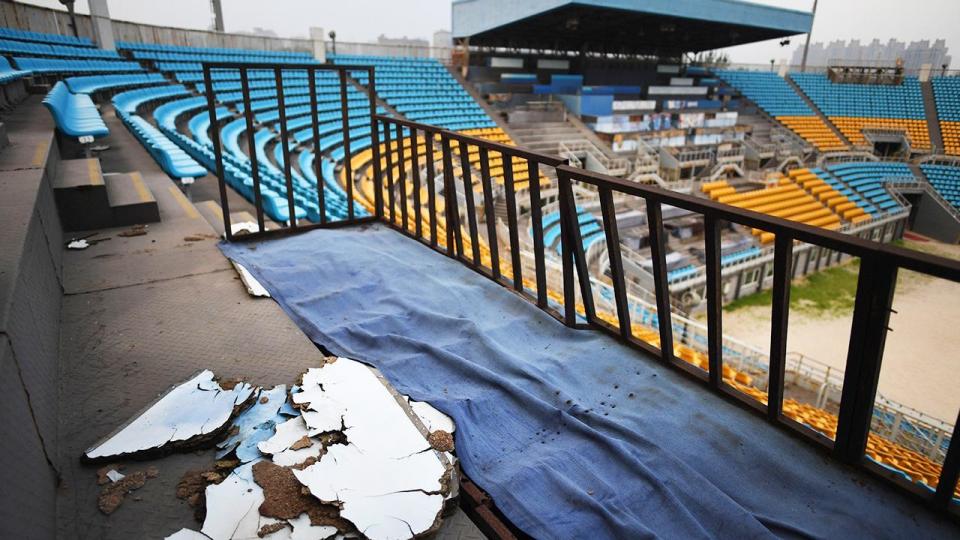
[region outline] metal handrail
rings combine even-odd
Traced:
[[[600,329],[705,383],[706,387],[766,416],[773,425],[797,431],[816,444],[828,446],[836,459],[856,465],[862,462],[873,412],[883,347],[898,269],[908,270],[960,283],[960,262],[765,215],[702,198],[568,166],[563,158],[505,145],[424,124],[377,114],[374,71],[372,66],[289,66],[313,74],[320,70],[368,72],[374,215],[366,219],[352,215],[342,221],[303,225],[295,218],[289,155],[284,155],[290,225],[279,231],[261,231],[241,238],[230,234],[223,156],[210,81],[210,69],[264,69],[264,65],[205,64],[204,68],[218,178],[228,241],[261,237],[379,220],[520,294],[570,327]],[[835,441],[784,417],[783,408],[791,259],[797,241],[862,259],[858,283]],[[730,222],[774,233],[771,343],[766,381],[767,405],[745,396],[723,379],[724,345],[721,323],[721,222]],[[675,357],[673,323],[665,259],[664,204],[705,216],[707,302],[706,347],[710,368],[705,372]],[[659,348],[633,336],[614,197],[643,199],[650,239]],[[573,184],[589,186],[598,196],[618,324],[611,324],[598,317],[587,255],[577,221]],[[560,202],[560,262],[545,256],[540,182],[553,181]],[[503,179],[510,260],[501,263],[489,161],[491,151],[503,156]],[[960,472],[960,438],[954,432],[935,495],[927,498],[939,509],[947,508]],[[403,145],[403,140],[421,141],[426,145],[424,159],[433,159],[434,144],[442,157],[442,174],[435,178],[435,167],[426,167],[427,179],[420,178],[420,167],[407,164],[420,161],[418,144]],[[533,250],[521,256],[517,204],[528,204]],[[514,187],[514,161],[526,162],[529,180],[523,190]],[[445,241],[439,237],[436,197],[442,197]],[[289,68],[275,64],[278,100],[283,112],[281,71]],[[548,268],[562,275],[560,290],[549,287]],[[524,262],[532,257],[533,277],[524,276]],[[420,201],[420,181],[426,181],[428,201]],[[245,114],[250,118],[248,85],[244,85]],[[286,140],[286,119],[280,114],[280,132]],[[352,182],[347,181],[348,203],[353,206]],[[321,189],[317,189],[321,216],[325,216]],[[459,158],[460,178],[454,176],[454,158]],[[470,163],[471,150],[476,150],[478,168]],[[311,85],[312,108],[316,108],[316,87]],[[479,170],[478,192],[471,177]],[[258,196],[255,203],[260,214],[263,203]],[[345,102],[345,86],[341,75],[341,90]],[[344,133],[350,132],[344,114]],[[345,163],[353,157],[347,148]],[[421,217],[430,216],[429,225]]]

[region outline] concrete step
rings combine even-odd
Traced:
[[[222,235],[224,231],[222,209],[219,203],[213,200],[209,200],[195,203],[195,206],[199,212],[215,231],[218,235]],[[256,224],[256,216],[246,211],[230,212],[231,224],[236,224],[246,222],[250,222]],[[274,229],[269,223],[265,223],[267,230]]]
[[[67,231],[98,229],[112,226],[113,215],[99,160],[95,158],[62,160],[53,182],[55,199],[63,228]]]
[[[147,186],[139,172],[109,174],[104,177],[107,194],[112,212],[112,226],[122,226],[156,222],[160,221],[159,208],[155,196]]]

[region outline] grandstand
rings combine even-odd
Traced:
[[[960,279],[957,262],[890,244],[920,234],[952,244],[960,241],[960,163],[955,160],[960,92],[954,78],[907,74],[899,84],[835,83],[826,73],[763,71],[692,63],[695,52],[808,32],[812,14],[726,0],[626,7],[615,2],[509,7],[501,0],[453,3],[455,50],[404,55],[341,46],[339,55],[321,37],[299,47],[265,38],[261,49],[248,36],[116,26],[115,48],[102,48],[104,28],[82,18],[80,38],[50,32],[55,11],[14,4],[23,28],[0,28],[0,133],[6,257],[0,270],[0,357],[5,375],[4,440],[17,461],[0,479],[23,497],[7,500],[0,537],[135,537],[147,529],[171,538],[208,537],[220,518],[228,539],[245,527],[262,537],[296,537],[300,526],[360,537],[585,537],[777,535],[951,536],[960,510],[960,444],[955,421],[887,398],[878,384],[898,276],[916,272],[951,286]],[[306,387],[306,368],[335,364],[325,355],[354,358],[370,364],[431,446],[420,452],[449,464],[439,488],[390,491],[389,496],[439,497],[444,510],[419,521],[384,514],[374,528],[362,529],[350,489],[337,492],[336,505],[305,489],[305,470],[332,462],[325,453],[367,444],[345,417],[311,432],[310,399],[275,411],[305,422],[287,450],[317,452],[285,465],[258,443],[283,431],[273,419],[250,445],[215,450],[212,445],[245,432],[254,404],[236,402],[218,432],[179,444],[175,438],[143,455],[120,454],[114,464],[80,462],[81,453],[198,370],[214,369],[220,384]],[[791,282],[832,269],[857,269],[842,370],[787,350]],[[769,294],[769,341],[745,344],[722,324],[724,304]],[[257,512],[237,513],[251,495],[220,507],[217,492],[243,482],[241,449],[286,472],[283,487],[257,479]],[[343,477],[362,484],[368,518],[377,512],[377,475],[341,461]],[[457,422],[447,449],[435,441],[437,417],[416,410],[413,402],[428,402]],[[280,488],[304,511],[269,509]],[[108,469],[149,486],[135,495]],[[904,138],[905,147],[891,154],[880,132]],[[206,510],[184,490],[197,475]],[[410,502],[389,509],[405,516],[424,506]],[[114,488],[129,500],[116,511]],[[943,134],[937,149],[931,123]]]

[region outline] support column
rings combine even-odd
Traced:
[[[109,50],[115,50],[116,48],[112,25],[107,4],[107,0],[89,0],[89,4],[90,14],[94,36],[94,40],[99,48]]]
[[[224,23],[223,14],[222,4],[221,0],[211,0],[212,7],[214,16],[214,31],[222,33],[225,32],[225,27]]]
[[[312,42],[313,50],[313,56],[321,63],[327,63],[326,55],[324,27],[310,27],[309,31]]]

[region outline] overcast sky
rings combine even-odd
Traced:
[[[430,40],[435,30],[450,29],[450,0],[275,0],[267,3],[262,0],[223,0],[225,25],[227,32],[249,30],[255,27],[270,29],[282,37],[306,37],[311,25],[336,30],[339,41],[372,41],[382,34],[392,37],[416,37]],[[960,0],[820,0],[812,38],[813,42],[855,38],[869,42],[876,37],[883,42],[893,38],[905,41],[945,38],[954,58],[953,68],[960,66]],[[213,20],[207,0],[107,0],[112,18],[159,25],[189,28],[208,28]],[[803,36],[795,36],[789,46],[782,48],[773,40],[729,49],[733,62],[765,63],[772,59],[789,58],[797,45],[803,43]],[[758,3],[808,11],[812,8],[813,0],[753,0]],[[62,7],[57,0],[23,0],[28,3],[58,8]],[[88,13],[87,0],[76,0],[77,12]]]

